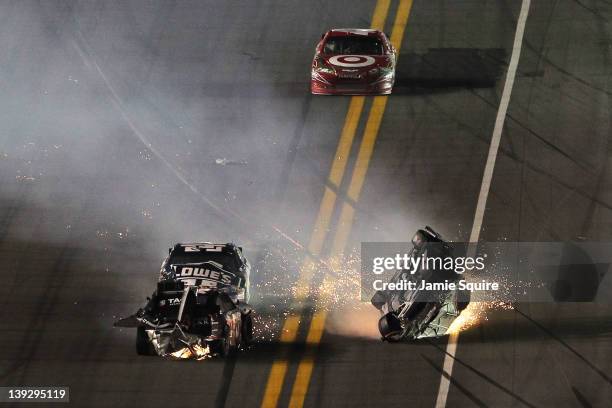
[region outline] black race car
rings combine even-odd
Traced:
[[[116,327],[137,327],[136,350],[139,355],[155,355],[180,358],[204,358],[211,355],[227,356],[233,354],[238,348],[247,346],[252,339],[253,328],[252,309],[248,303],[250,265],[242,253],[242,249],[234,244],[216,244],[204,242],[198,243],[177,244],[169,250],[169,254],[162,264],[157,288],[145,306],[133,315],[115,322]]]
[[[423,337],[438,337],[444,335],[453,322],[467,307],[470,301],[470,292],[459,290],[447,291],[443,290],[426,292],[417,288],[416,290],[377,291],[370,301],[382,314],[377,325],[383,341],[395,342],[403,340],[413,340]],[[458,256],[457,249],[447,242],[435,231],[427,225],[424,229],[419,229],[413,237],[412,242],[413,247],[410,256],[416,259],[423,256],[437,257],[444,258]],[[414,281],[424,280],[431,283],[456,281],[460,278],[456,273],[437,269],[425,270],[421,268],[414,275],[402,269],[394,275],[389,282]]]

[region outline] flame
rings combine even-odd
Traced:
[[[446,334],[456,334],[476,326],[488,320],[487,312],[491,310],[510,310],[513,308],[510,304],[503,302],[473,302],[468,304],[467,308],[461,312],[459,316],[455,319],[451,325],[447,330]]]
[[[376,323],[380,315],[368,302],[363,302],[361,298],[360,255],[356,249],[348,253],[330,257],[323,261],[313,262],[308,266],[313,268],[312,275],[322,274],[323,278],[317,286],[310,287],[308,292],[316,298],[315,308],[319,310],[328,310],[333,311],[328,318],[328,325],[327,330],[335,334],[347,336],[366,338],[380,338]],[[455,334],[477,326],[488,320],[488,312],[492,310],[512,310],[512,305],[501,301],[475,302],[468,305],[452,323],[445,334]],[[292,294],[296,294],[295,289]]]
[[[208,345],[203,347],[196,344],[191,347],[191,350],[189,347],[185,347],[174,352],[169,355],[173,357],[179,359],[191,359],[202,360],[212,356]]]

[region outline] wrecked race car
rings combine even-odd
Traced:
[[[137,329],[136,338],[136,350],[139,355],[156,355],[166,357],[202,359],[212,355],[229,356],[233,354],[240,348],[245,348],[252,341],[253,333],[252,307],[247,303],[249,298],[249,281],[250,265],[242,253],[242,249],[234,244],[215,244],[204,242],[200,243],[177,244],[169,250],[169,254],[162,264],[156,290],[145,305],[134,314],[115,323],[115,327],[132,327]]]
[[[470,300],[470,292],[463,290],[423,290],[423,282],[434,284],[440,282],[450,282],[458,280],[460,275],[452,271],[436,269],[419,268],[411,273],[405,270],[398,270],[389,282],[395,283],[414,282],[414,289],[392,290],[379,290],[373,295],[371,302],[382,314],[377,325],[383,341],[395,342],[403,340],[413,340],[423,337],[436,337],[444,335],[452,323],[468,305]],[[456,254],[453,247],[436,232],[428,226],[418,230],[412,240],[413,247],[408,255],[415,259],[428,257],[453,258]]]

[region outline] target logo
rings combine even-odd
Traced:
[[[349,67],[353,68],[364,67],[375,64],[375,60],[372,56],[354,55],[337,55],[339,56],[334,56],[329,59],[329,62],[334,65],[344,67]]]

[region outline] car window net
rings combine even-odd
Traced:
[[[329,37],[324,46],[323,53],[328,54],[348,54],[379,55],[383,54],[383,44],[378,38],[366,36],[359,36],[351,35],[353,36],[339,37]]]

